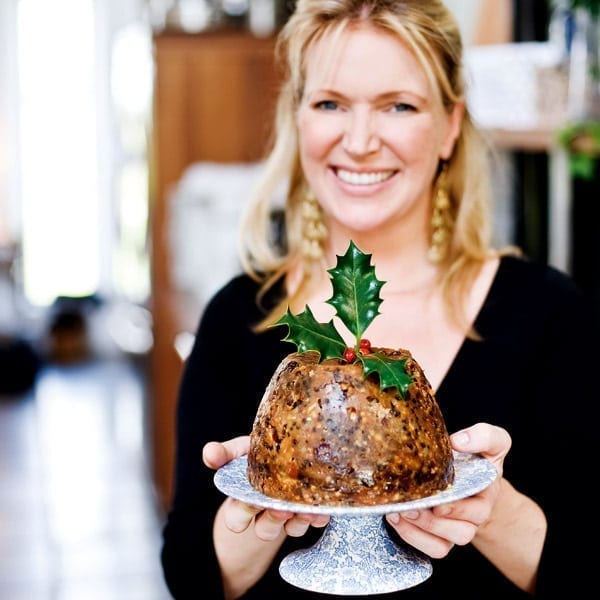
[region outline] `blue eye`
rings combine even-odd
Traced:
[[[329,100],[319,102],[315,104],[316,108],[319,109],[328,111],[332,111],[337,109],[338,105],[336,102]]]
[[[404,103],[398,103],[393,106],[392,110],[395,112],[406,112],[413,111],[415,110],[414,106]]]

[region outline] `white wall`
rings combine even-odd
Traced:
[[[0,5],[0,156],[0,245],[13,240],[18,237],[18,232],[20,228],[20,214],[18,201],[17,154],[17,103],[16,92],[17,88],[15,27],[14,26],[17,0],[1,0]]]
[[[473,36],[475,24],[477,20],[481,0],[444,0],[444,4],[452,11],[458,23],[461,30],[464,45],[470,45]]]

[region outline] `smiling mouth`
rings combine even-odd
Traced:
[[[373,172],[360,172],[350,171],[343,169],[337,169],[336,173],[338,178],[347,183],[354,185],[370,185],[380,183],[390,178],[395,172],[394,170],[379,171]]]

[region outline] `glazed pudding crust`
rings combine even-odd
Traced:
[[[404,398],[393,387],[382,391],[375,376],[365,377],[361,364],[332,359],[319,363],[315,352],[289,354],[278,366],[261,400],[251,434],[248,458],[248,480],[253,487],[270,497],[303,504],[364,506],[403,502],[428,496],[448,488],[454,480],[453,458],[448,432],[432,389],[421,368],[408,351],[374,348],[373,352],[382,352],[392,358],[406,361],[405,369],[413,379]]]

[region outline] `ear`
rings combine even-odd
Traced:
[[[456,103],[448,115],[448,130],[440,148],[440,158],[444,160],[448,160],[452,154],[457,139],[460,134],[465,108],[464,102]]]

